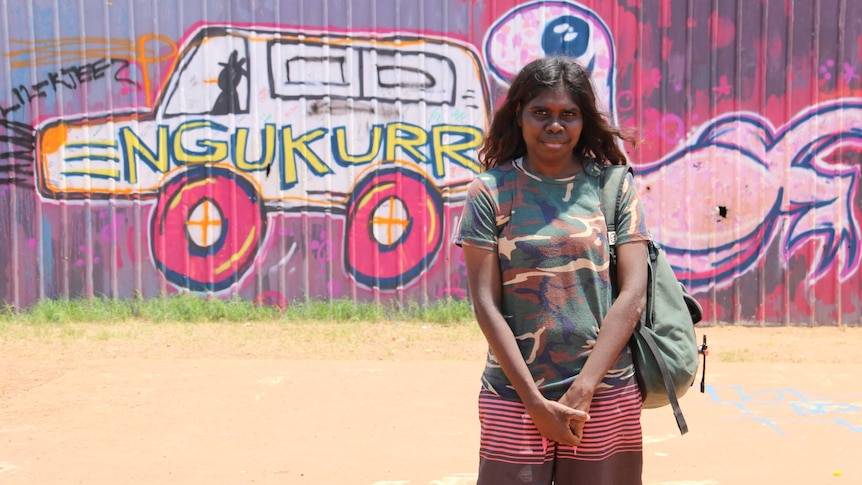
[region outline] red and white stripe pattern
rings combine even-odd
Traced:
[[[522,403],[505,400],[484,389],[479,393],[479,415],[481,427],[480,458],[488,460],[521,465],[546,463],[557,458],[590,461],[599,461],[620,452],[642,452],[642,432],[640,423],[641,401],[637,386],[632,378],[629,384],[622,387],[600,390],[596,392],[589,412],[590,418],[585,427],[581,444],[577,448],[548,441],[541,436]]]

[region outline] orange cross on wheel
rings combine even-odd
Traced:
[[[403,234],[403,230],[409,226],[410,221],[404,218],[398,217],[395,216],[396,206],[400,206],[400,202],[396,197],[392,196],[387,199],[386,203],[388,203],[388,215],[384,217],[381,217],[377,215],[374,216],[371,222],[374,227],[385,226],[387,239],[384,244],[390,245],[394,244],[397,239]],[[396,227],[400,227],[402,230],[397,237],[394,238],[393,231]]]
[[[211,228],[221,228],[223,222],[217,207],[215,210],[216,214],[216,218],[211,218],[210,209],[214,204],[208,200],[204,200],[198,206],[190,215],[186,223],[187,229],[197,227],[200,232],[200,245],[205,248],[209,246],[208,236]]]

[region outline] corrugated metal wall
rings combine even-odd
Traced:
[[[536,57],[560,51],[577,57],[592,67],[599,92],[616,122],[637,130],[644,142],[630,153],[653,232],[666,248],[676,269],[704,304],[709,320],[741,324],[860,325],[860,165],[862,161],[862,0],[808,1],[687,0],[546,2],[441,0],[409,1],[190,0],[186,1],[6,0],[0,10],[0,263],[0,303],[22,307],[44,298],[157,296],[175,292],[228,295],[275,303],[301,298],[428,302],[445,296],[467,297],[463,262],[451,239],[466,184],[478,168],[475,155],[491,111],[519,66]]]

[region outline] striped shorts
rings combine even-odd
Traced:
[[[479,414],[481,429],[479,479],[477,485],[539,484],[624,485],[640,485],[642,469],[642,432],[640,422],[641,400],[636,382],[633,377],[617,387],[597,390],[590,408],[590,420],[586,423],[580,445],[575,447],[550,441],[541,436],[522,403],[503,399],[483,388],[479,396]]]

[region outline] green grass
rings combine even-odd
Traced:
[[[433,359],[482,361],[486,347],[469,301],[449,299],[422,305],[412,302],[406,304],[365,302],[355,303],[349,300],[319,301],[294,301],[282,309],[237,298],[224,299],[179,295],[163,298],[116,300],[105,298],[66,300],[43,300],[24,310],[0,307],[0,343],[7,354],[25,355],[29,358],[60,356],[110,356],[136,356],[148,358],[179,358],[188,356],[230,358],[348,359]]]
[[[140,298],[123,300],[98,297],[91,299],[56,300],[52,299],[41,300],[31,307],[23,310],[17,310],[8,305],[0,311],[0,322],[7,323],[48,324],[79,323],[103,323],[136,321],[155,322],[287,322],[310,321],[360,322],[396,321],[453,324],[475,321],[471,305],[467,300],[445,299],[425,306],[412,301],[405,304],[395,303],[357,302],[350,300],[315,301],[311,300],[292,302],[284,308],[256,304],[248,300],[237,298],[225,299],[178,295],[162,298],[148,299]]]
[[[433,359],[483,361],[488,346],[467,300],[442,299],[425,305],[415,302],[354,302],[350,300],[316,301],[293,301],[283,309],[240,299],[178,295],[162,298],[43,300],[26,309],[0,306],[0,341],[5,355],[26,358],[65,356],[72,358],[132,356],[163,358],[183,357],[320,359],[399,360]],[[862,354],[855,351],[854,343],[860,341],[862,328],[796,328],[756,328],[717,325],[698,327],[698,334],[709,334],[711,354],[710,363],[750,363],[757,362],[862,364]]]

